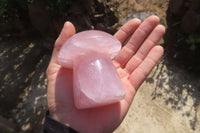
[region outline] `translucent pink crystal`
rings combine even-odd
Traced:
[[[99,53],[102,53],[107,55],[112,59],[117,55],[121,48],[121,43],[111,35],[105,32],[94,30],[91,30],[82,32],[76,34],[67,41],[64,44],[60,50],[58,57],[58,62],[63,66],[69,68],[73,68],[73,63],[75,60],[75,59],[80,57],[81,56],[87,55],[87,52],[92,51]]]
[[[74,70],[74,90],[75,104],[77,108],[86,108],[100,106],[109,104],[117,102],[122,99],[124,98],[125,94],[124,88],[113,64],[109,57],[106,56],[101,54],[96,53],[92,53],[83,58],[85,59],[83,60],[77,60],[77,63],[75,63]]]
[[[95,31],[87,31],[81,32],[75,35],[68,40],[62,47],[58,55],[58,62],[63,66],[69,68],[73,68],[73,87],[75,106],[79,109],[89,108],[101,106],[111,104],[119,101],[125,97],[125,91],[118,74],[113,64],[111,59],[114,58],[121,48],[121,43],[111,35],[107,33],[100,31]]]

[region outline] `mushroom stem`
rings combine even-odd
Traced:
[[[109,56],[99,53],[95,52],[91,52],[82,56],[75,60],[73,70],[73,74],[74,96],[75,106],[79,109],[89,108],[111,104],[119,101],[125,97],[125,91],[118,74]]]

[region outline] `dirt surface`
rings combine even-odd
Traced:
[[[160,17],[161,21],[161,24],[167,25],[166,20],[166,12],[168,8],[168,5],[169,1],[167,0],[113,0],[108,3],[112,9],[117,11],[119,15],[119,21],[121,24],[123,20],[127,18],[128,15],[138,12],[142,12],[151,13],[156,15]]]
[[[153,71],[147,80],[143,84],[140,88],[135,97],[128,113],[124,120],[120,126],[114,133],[133,133],[131,132],[140,133],[175,133],[200,133],[200,105],[199,101],[200,97],[200,91],[198,91],[200,79],[196,79],[188,75],[186,71],[166,62],[161,62]]]
[[[1,72],[0,79],[0,106],[1,104],[0,112],[1,116],[8,119],[11,122],[17,124],[16,129],[10,130],[28,131],[32,131],[27,129],[32,129],[35,133],[42,128],[36,125],[42,125],[42,120],[45,115],[46,107],[46,78],[45,73],[51,54],[45,47],[41,47],[44,42],[40,37],[34,37],[33,34],[30,36],[26,36],[20,37],[13,34],[5,34],[1,36],[0,45],[0,74]],[[0,130],[1,133],[1,127]]]

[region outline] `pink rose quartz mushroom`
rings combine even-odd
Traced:
[[[121,48],[121,43],[115,38],[111,35],[105,32],[94,30],[90,30],[88,31],[84,31],[76,34],[69,39],[64,44],[61,48],[58,55],[58,63],[64,67],[73,69],[73,85],[74,101],[76,108],[81,109],[97,107],[115,103],[121,100],[125,97],[125,91],[123,85],[115,68],[111,60],[117,55]]]

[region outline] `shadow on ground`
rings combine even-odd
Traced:
[[[166,59],[164,63],[160,63],[157,70],[159,74],[155,74],[156,72],[150,77],[146,80],[147,82],[151,83],[156,82],[156,86],[153,93],[152,94],[152,98],[153,100],[160,99],[164,100],[165,104],[172,108],[174,110],[180,111],[183,117],[188,117],[189,119],[188,123],[189,122],[191,129],[196,130],[194,129],[199,129],[200,126],[198,113],[200,113],[200,84],[200,79],[198,79],[192,76],[184,70],[179,68],[178,67],[168,63]]]
[[[50,55],[51,55],[50,50],[45,48],[46,47],[41,47],[44,42],[41,38],[32,34],[28,36],[18,37],[20,36],[14,36],[11,34],[3,34],[5,35],[0,37],[0,74],[1,72],[0,79],[0,106],[1,104],[0,112],[1,116],[5,117],[15,123],[18,123],[20,129],[25,131],[29,128],[34,129],[38,128],[29,127],[31,121],[37,125],[42,122],[42,118],[46,115],[44,115],[46,107],[46,82],[45,71],[49,61]]]
[[[172,19],[168,19],[167,22],[169,26],[164,37],[164,41],[165,55],[163,61],[157,66],[157,70],[158,72],[153,73],[153,75],[146,80],[147,82],[151,83],[156,82],[156,86],[154,91],[152,94],[152,98],[153,100],[158,99],[163,99],[166,105],[170,106],[173,110],[180,111],[182,115],[182,117],[187,117],[189,120],[189,124],[192,130],[195,130],[200,128],[200,122],[199,124],[200,118],[199,119],[200,108],[200,82],[199,73],[195,72],[200,69],[198,67],[198,63],[196,67],[194,64],[190,64],[190,62],[195,62],[199,62],[199,60],[194,60],[198,58],[196,57],[191,55],[187,55],[187,49],[184,49],[180,43],[186,40],[182,40],[184,39],[184,35],[179,33],[180,32],[180,28],[178,32],[177,31],[177,24],[174,25],[173,21],[170,20]],[[179,56],[178,58],[182,61],[180,61],[176,62],[177,58],[173,60],[172,58],[176,58],[176,54],[180,54],[180,52],[175,52],[179,50],[179,51],[186,54],[184,56],[189,56],[185,59]],[[191,72],[192,68],[194,68],[194,72]],[[186,63],[189,60],[193,60],[187,63]],[[183,62],[185,62],[185,63],[184,65]]]
[[[155,72],[151,77],[146,80],[150,83],[156,82],[156,86],[154,91],[152,94],[152,99],[163,99],[166,104],[170,106],[173,110],[181,112],[182,117],[187,117],[189,121],[188,121],[190,126],[192,130],[200,129],[200,99],[200,83],[199,72],[200,68],[199,53],[197,53],[199,49],[194,49],[197,51],[193,51],[187,46],[189,46],[186,41],[188,35],[182,32],[187,29],[187,31],[195,30],[194,26],[189,26],[187,25],[189,20],[180,19],[183,15],[185,17],[190,7],[183,7],[185,3],[176,3],[177,1],[170,0],[169,8],[167,12],[167,19],[166,17],[168,27],[164,36],[164,43],[163,45],[165,49],[165,54],[164,61],[157,66],[157,73]],[[189,27],[187,27],[181,28],[182,25]]]

